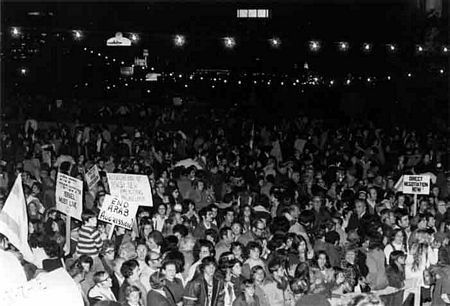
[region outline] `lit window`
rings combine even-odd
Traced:
[[[237,12],[237,17],[240,18],[269,18],[270,16],[270,14],[269,9],[238,9]]]

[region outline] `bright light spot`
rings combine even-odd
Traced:
[[[106,90],[110,90],[110,86],[105,87],[108,89]]]
[[[121,65],[124,65],[124,61],[123,62],[122,60]]]
[[[284,86],[284,82],[281,82],[280,85],[283,86]]]
[[[443,52],[446,53],[448,52],[448,48],[447,47],[443,47]]]
[[[18,37],[21,33],[20,29],[16,27],[14,27],[11,29],[11,33],[14,37]]]
[[[238,83],[240,86],[242,82],[239,80]]]
[[[443,74],[444,74],[444,69],[440,69],[440,73]]]
[[[130,37],[130,38],[133,42],[137,42],[139,40],[139,36],[136,34],[132,33]]]
[[[346,42],[341,42],[340,41],[339,46],[340,51],[347,51],[349,48],[349,44]]]
[[[423,50],[423,47],[419,45],[417,47],[417,51],[420,52],[424,51]]]
[[[363,46],[364,51],[368,52],[371,51],[372,47],[373,46],[369,43],[364,43]]]
[[[101,55],[101,53],[98,53],[99,58]]]
[[[331,80],[330,83],[330,85],[334,85],[334,80]]]
[[[224,83],[227,83],[227,80],[224,80]]]
[[[348,86],[351,82],[351,80],[349,79],[347,79],[346,83]]]
[[[310,40],[309,45],[310,50],[314,52],[319,51],[321,46],[320,47],[320,42],[316,41],[311,41]]]
[[[22,75],[26,75],[28,71],[26,68],[22,68],[21,67],[20,72]]]
[[[105,56],[105,60],[108,60],[108,56]]]
[[[230,49],[235,47],[236,43],[235,39],[232,37],[225,37],[224,39],[224,43],[225,47]]]
[[[272,38],[271,40],[270,38],[270,43],[273,48],[278,48],[281,44],[281,40],[278,38]]]
[[[392,44],[389,44],[388,47],[391,52],[397,51],[396,50],[396,46]]]
[[[147,90],[147,93],[151,93],[151,90]]]
[[[175,46],[180,47],[184,46],[184,45],[186,42],[186,40],[184,36],[182,35],[175,35],[174,39],[173,39]]]
[[[410,73],[408,73],[407,76],[410,77],[413,75]]]
[[[371,77],[367,78],[367,82],[369,82],[369,83],[373,80],[370,78]]]
[[[128,83],[123,84],[126,86],[128,86]]]
[[[78,40],[82,38],[82,32],[78,30],[74,30],[73,33],[74,39]]]
[[[391,80],[391,76],[387,76],[387,79],[390,80]]]
[[[188,85],[186,84],[183,86],[186,88],[188,88]]]

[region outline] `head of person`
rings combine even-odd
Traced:
[[[231,208],[227,208],[225,211],[224,219],[226,223],[232,225],[235,219],[235,217],[234,210]]]
[[[238,221],[234,221],[232,224],[231,228],[232,230],[234,235],[236,236],[240,236],[242,234],[243,228],[242,224]]]
[[[96,285],[103,288],[111,288],[112,286],[112,280],[108,273],[104,271],[98,271],[100,272],[96,272],[93,276],[93,278],[95,285]]]
[[[138,305],[140,300],[141,300],[141,292],[139,288],[136,286],[133,285],[126,287],[124,297],[125,295],[125,300],[131,305]]]
[[[172,281],[173,281],[177,273],[178,268],[177,267],[177,263],[173,260],[165,260],[163,264],[162,263],[161,271],[163,271],[167,280]]]
[[[251,272],[251,277],[256,283],[261,284],[263,283],[266,277],[266,272],[264,268],[260,265],[255,265],[257,266],[252,267]]]
[[[123,277],[128,280],[133,282],[138,280],[140,275],[139,264],[136,260],[132,259],[124,262],[123,263],[120,269],[120,271]]]
[[[389,258],[389,267],[390,265],[393,269],[398,271],[400,267],[404,266],[405,265],[406,255],[403,251],[399,250],[395,250],[391,252]]]
[[[151,288],[154,290],[162,290],[165,286],[167,277],[164,271],[162,271],[158,270],[151,275],[149,280]]]
[[[259,259],[262,253],[262,248],[260,244],[258,242],[254,241],[250,241],[247,245],[247,249],[249,256],[249,258],[255,260]]]
[[[286,273],[285,268],[281,259],[282,258],[276,257],[274,257],[268,264],[268,269],[273,278],[279,281],[280,280],[285,277]]]
[[[320,251],[316,253],[316,258],[315,262],[317,266],[320,270],[328,269],[330,266],[330,262],[328,254],[324,251]]]
[[[91,257],[87,255],[81,255],[78,259],[78,261],[84,272],[87,273],[91,271],[93,265],[93,261],[92,257]]]
[[[151,250],[156,252],[160,252],[162,247],[163,247],[164,241],[164,237],[161,232],[157,231],[153,231],[148,235],[147,240],[147,245],[150,251]]]
[[[97,216],[94,211],[88,210],[84,210],[82,214],[82,219],[83,225],[87,226],[96,227],[97,225]]]
[[[217,264],[214,257],[212,256],[207,257],[203,258],[201,263],[200,270],[204,276],[209,278],[213,277],[215,272],[217,268]]]
[[[115,256],[115,247],[114,243],[110,240],[108,240],[104,242],[100,254],[101,257],[106,259],[110,261],[114,260]]]
[[[172,231],[174,236],[175,235],[178,239],[180,241],[182,241],[189,233],[188,229],[182,224],[177,224],[173,227]]]
[[[255,294],[255,284],[253,279],[245,279],[242,283],[242,289],[245,296],[246,297],[248,297],[253,298],[253,297]]]
[[[355,212],[356,212],[358,216],[362,216],[366,211],[367,207],[365,200],[357,199],[355,202]]]
[[[226,226],[220,229],[220,239],[225,242],[225,243],[230,244],[232,243],[234,239],[234,235],[230,227],[226,227]]]
[[[136,247],[137,259],[143,261],[144,261],[146,256],[147,256],[148,251],[148,247],[146,243],[146,241],[142,240],[138,240]]]
[[[396,220],[397,224],[400,228],[405,229],[409,227],[410,225],[410,221],[408,212],[405,210],[401,210],[397,212]]]
[[[252,225],[252,233],[257,237],[263,237],[265,234],[266,228],[266,224],[262,219],[258,219],[254,221]]]
[[[162,259],[160,253],[152,251],[149,251],[146,256],[145,259],[146,264],[152,269],[155,270],[160,268],[161,266]]]
[[[201,260],[207,257],[211,256],[215,256],[215,249],[213,244],[210,240],[202,239],[198,241],[194,247],[193,253],[195,261],[196,260]]]
[[[139,224],[139,236],[142,238],[147,239],[148,235],[154,230],[152,221],[149,217],[145,217],[141,219]]]
[[[208,224],[212,222],[214,218],[214,214],[211,206],[209,206],[202,208],[199,212],[199,216],[203,223]]]

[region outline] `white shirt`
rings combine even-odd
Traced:
[[[89,298],[92,298],[104,301],[116,301],[116,299],[113,293],[110,288],[108,288],[100,287],[99,285],[95,285],[89,290],[88,295]]]

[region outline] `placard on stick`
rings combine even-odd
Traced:
[[[128,202],[130,205],[133,204],[137,206],[153,206],[153,202],[151,189],[149,181],[147,176],[143,175],[124,174],[116,173],[107,173],[107,177],[110,190],[110,194],[118,197],[122,200]]]
[[[430,176],[426,175],[404,175],[403,178],[403,193],[408,194],[428,195],[430,192]]]
[[[113,226],[119,226],[123,227],[127,229],[131,229],[138,209],[138,205],[131,204],[124,200],[119,197],[106,194],[98,217],[99,220],[107,222],[113,224]]]
[[[82,181],[64,174],[62,173],[58,173],[57,179],[55,196],[56,198],[56,206],[57,210],[67,215],[75,218],[81,221],[82,207],[82,189],[83,185]]]
[[[85,179],[89,190],[92,190],[95,185],[100,181],[100,176],[97,165],[92,166],[89,170],[85,175]]]

